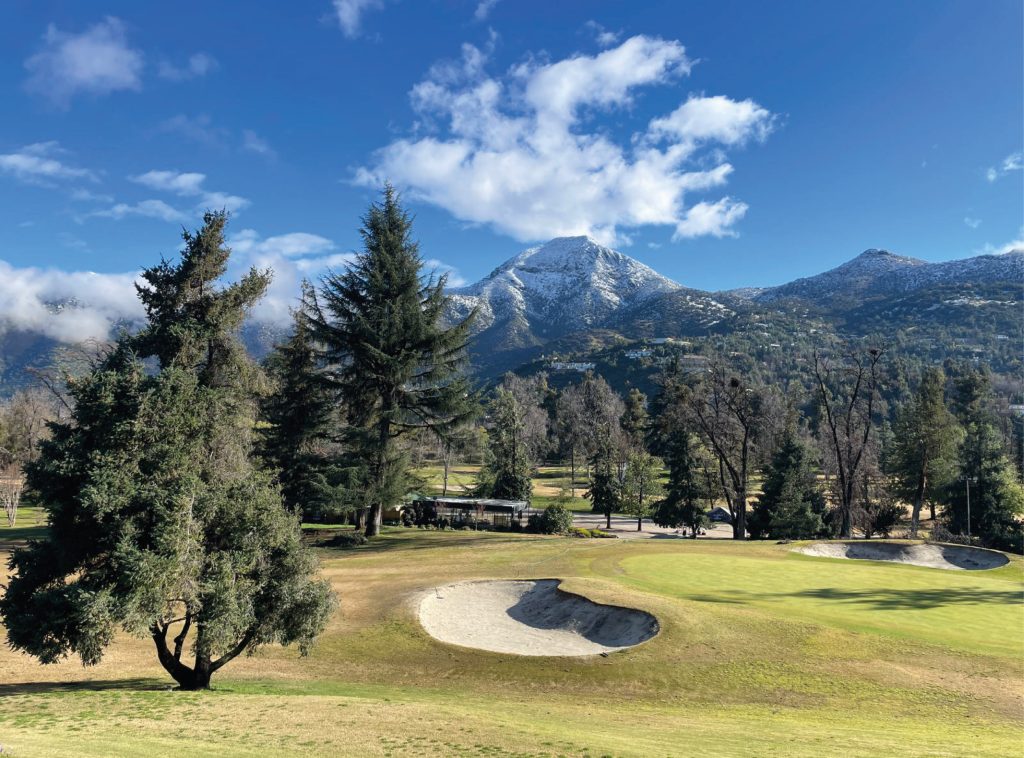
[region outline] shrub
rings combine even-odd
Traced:
[[[616,538],[616,535],[597,529],[590,529],[578,527],[571,527],[568,533],[571,536],[582,538]]]
[[[340,532],[324,543],[324,546],[329,547],[345,549],[356,547],[367,544],[367,537],[361,532],[351,531]]]
[[[528,520],[527,530],[532,532],[543,534],[567,534],[572,528],[573,513],[564,505],[556,502],[540,513],[531,515]]]

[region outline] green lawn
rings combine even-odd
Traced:
[[[1024,684],[1024,563],[1017,557],[998,571],[962,572],[816,558],[793,554],[790,545],[723,541],[585,540],[504,534],[387,529],[379,541],[352,550],[319,549],[324,571],[341,595],[341,610],[310,657],[301,660],[293,651],[271,648],[226,667],[209,693],[171,692],[147,641],[120,636],[101,666],[86,670],[73,661],[46,668],[4,649],[0,654],[0,744],[13,756],[181,754],[243,755],[716,756],[1004,756],[1020,754]],[[523,658],[447,646],[428,637],[414,618],[415,598],[426,589],[455,579],[561,577],[570,588],[598,600],[647,609],[659,618],[662,633],[644,645],[605,657],[570,659]]]

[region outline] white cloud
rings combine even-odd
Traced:
[[[52,186],[55,182],[79,179],[97,181],[97,177],[93,172],[86,169],[70,166],[62,162],[56,157],[66,153],[55,140],[25,146],[13,153],[0,154],[0,173],[6,173],[23,182]]]
[[[205,179],[205,174],[195,172],[181,173],[175,171],[157,170],[152,170],[141,175],[130,177],[130,180],[156,190],[171,192],[182,195],[191,195],[199,193],[203,190],[201,186]]]
[[[189,219],[188,214],[171,206],[162,200],[156,199],[147,199],[134,204],[120,203],[114,205],[109,208],[92,212],[84,215],[81,219],[92,217],[110,218],[116,220],[120,220],[130,216],[137,216],[157,219],[167,222],[183,222]]]
[[[222,128],[214,126],[209,116],[205,114],[191,117],[181,113],[161,122],[158,130],[178,134],[192,141],[209,146],[222,146],[228,136],[228,131]]]
[[[477,21],[484,21],[490,13],[499,0],[480,0],[474,12],[474,19]]]
[[[1018,151],[1007,156],[998,167],[989,167],[986,172],[986,177],[989,182],[994,182],[998,179],[1014,171],[1018,171],[1024,169],[1024,153]]]
[[[261,239],[254,229],[243,229],[231,238],[230,245],[234,251],[246,256],[261,255],[268,255],[298,258],[320,255],[333,249],[334,244],[331,240],[311,233],[297,232]]]
[[[981,247],[974,252],[981,254],[995,255],[1010,253],[1024,253],[1024,227],[1021,227],[1015,239],[1001,245],[997,246],[988,243]]]
[[[259,302],[251,314],[255,320],[279,324],[288,324],[291,309],[296,308],[302,278],[315,278],[329,268],[340,268],[353,259],[353,254],[336,252],[332,241],[319,235],[303,232],[295,232],[263,238],[253,229],[244,229],[228,238],[228,243],[232,250],[236,277],[252,266],[262,269],[271,268],[274,273],[273,280],[264,299]]]
[[[432,273],[437,276],[447,275],[447,286],[456,288],[465,286],[468,282],[465,278],[461,276],[456,268],[437,259],[426,259],[423,264],[427,273]]]
[[[689,238],[703,236],[723,237],[737,235],[732,226],[742,218],[748,209],[747,204],[725,197],[713,202],[702,201],[686,210],[684,217],[677,223],[673,239]]]
[[[69,343],[108,338],[113,327],[120,321],[137,321],[145,316],[137,297],[134,284],[141,281],[137,273],[100,274],[89,272],[68,272],[54,269],[18,268],[0,260],[0,334],[13,329],[37,332],[59,341]],[[301,280],[314,279],[330,269],[342,269],[355,259],[354,253],[338,251],[330,239],[309,232],[292,232],[263,238],[255,229],[244,229],[228,237],[227,244],[232,250],[226,280],[236,281],[252,267],[273,270],[272,281],[267,293],[249,315],[253,321],[285,326],[291,323],[291,310],[298,306]],[[453,268],[438,260],[427,260],[426,269],[450,273],[449,286],[461,286],[464,282]],[[61,235],[58,240],[66,246],[87,251],[84,242],[71,235]],[[74,307],[57,307],[72,300]]]
[[[359,34],[362,18],[365,12],[382,8],[384,4],[383,0],[333,0],[334,11],[339,25],[346,37],[353,38]]]
[[[259,136],[254,131],[246,129],[242,133],[242,149],[246,151],[252,152],[272,159],[276,157],[276,153],[267,141]]]
[[[764,140],[774,126],[774,119],[768,111],[751,100],[735,101],[723,96],[708,97],[691,95],[688,100],[666,117],[653,120],[649,126],[653,137],[677,138],[681,144],[714,141],[726,145],[741,144],[751,139]]]
[[[62,342],[79,342],[90,339],[104,339],[108,337],[113,324],[122,319],[137,319],[144,315],[133,286],[137,276],[130,274],[98,274],[90,272],[66,272],[52,269],[16,268],[0,260],[0,331],[17,330],[33,331]],[[75,300],[75,307],[55,307],[69,300]]]
[[[395,140],[377,152],[371,164],[357,169],[354,180],[370,187],[389,179],[406,188],[413,198],[439,206],[465,222],[485,224],[524,242],[557,236],[587,234],[607,244],[628,240],[627,229],[647,225],[675,226],[676,236],[727,235],[747,206],[730,198],[692,203],[688,195],[722,187],[734,168],[721,157],[724,149],[766,137],[773,125],[773,115],[754,102],[693,95],[670,115],[650,121],[624,146],[597,127],[588,128],[595,112],[628,109],[640,87],[665,84],[689,73],[692,64],[680,43],[637,35],[596,55],[579,55],[553,62],[526,61],[499,78],[485,74],[486,54],[472,45],[464,45],[461,62],[434,66],[426,79],[414,87],[409,96],[419,119],[416,128],[433,132]]]
[[[217,191],[206,190],[203,186],[206,178],[205,174],[194,172],[182,172],[162,170],[152,170],[141,175],[129,177],[130,180],[156,190],[175,194],[184,197],[198,197],[196,211],[200,212],[210,209],[223,210],[234,212],[247,207],[251,202],[246,198]]]
[[[965,225],[972,229],[977,229],[981,225],[982,221],[981,219],[969,217],[964,217],[963,221]]]
[[[184,65],[178,66],[168,61],[161,61],[158,68],[158,75],[162,78],[172,81],[179,82],[202,77],[216,70],[219,66],[218,62],[209,54],[200,52],[190,56]]]
[[[128,46],[123,23],[117,18],[109,17],[79,34],[63,32],[51,24],[44,35],[42,48],[24,62],[29,74],[26,87],[30,92],[43,96],[56,105],[66,107],[72,98],[81,93],[102,95],[121,90],[140,90],[143,65],[143,53]]]
[[[609,47],[618,42],[621,36],[621,32],[617,32],[606,29],[603,25],[593,20],[590,20],[585,23],[584,27],[593,33],[596,42],[602,47]]]

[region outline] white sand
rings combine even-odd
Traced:
[[[452,644],[495,652],[534,656],[581,656],[612,652],[636,645],[655,636],[660,631],[656,617],[643,611],[595,603],[587,598],[560,590],[556,578],[524,581],[468,581],[435,588],[424,593],[419,604],[419,619],[426,631],[438,640]]]
[[[1008,563],[1008,558],[1000,552],[975,547],[949,545],[855,541],[851,542],[821,542],[798,548],[797,552],[820,557],[896,562],[926,567],[953,570],[985,570],[999,567]]]

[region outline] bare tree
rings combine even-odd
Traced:
[[[879,402],[880,366],[883,350],[871,348],[864,353],[854,349],[848,352],[843,363],[838,366],[814,352],[814,371],[823,423],[820,432],[835,469],[840,519],[839,537],[852,537],[853,515],[859,472],[865,463]]]
[[[8,527],[14,527],[23,488],[23,481],[19,467],[9,466],[4,470],[0,470],[0,501],[3,505],[7,521]]]
[[[761,393],[743,383],[738,377],[730,376],[723,366],[716,364],[690,397],[690,407],[696,426],[717,460],[719,482],[732,518],[734,539],[746,539],[746,513],[750,473],[753,466],[754,447],[759,426],[759,410]]]

